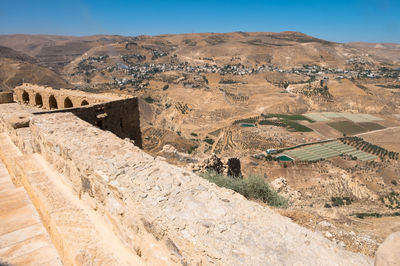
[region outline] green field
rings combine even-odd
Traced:
[[[322,144],[318,144],[307,146],[301,147],[283,152],[283,154],[295,159],[303,161],[317,161],[323,159],[327,159],[339,156],[340,155],[349,155],[357,158],[358,160],[365,161],[377,158],[376,156],[359,150],[353,147],[338,141],[335,141]]]
[[[261,116],[265,118],[279,118],[287,120],[302,121],[300,120],[306,121],[310,121],[308,122],[312,123],[315,121],[305,116],[301,115],[297,115],[279,114],[262,114]]]
[[[303,132],[312,132],[313,130],[305,126],[293,121],[284,119],[281,121],[286,124],[288,126],[288,130],[290,131]]]
[[[361,133],[368,131],[368,130],[361,126],[353,122],[349,121],[336,121],[338,122],[333,122],[327,123],[329,126],[344,134],[349,135],[353,135]]]
[[[314,122],[314,121],[304,116],[300,115],[275,114],[274,114],[261,114],[261,116],[251,117],[243,119],[235,120],[232,125],[238,124],[243,127],[249,127],[254,125],[252,124],[278,126],[286,128],[290,131],[301,132],[312,132],[313,130],[305,126],[300,124],[295,121],[309,121],[310,123]],[[275,118],[275,120],[267,120],[270,118]]]

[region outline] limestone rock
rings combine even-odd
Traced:
[[[220,188],[195,174],[148,155],[130,143],[109,132],[93,127],[68,112],[36,116],[30,125],[33,149],[62,174],[77,198],[83,186],[88,188],[85,193],[97,203],[95,211],[103,215],[112,225],[112,229],[126,248],[134,249],[141,258],[150,264],[164,259],[185,265],[363,265],[372,265],[372,259],[361,254],[357,254],[346,251],[319,233],[304,228],[292,222],[289,218],[283,217],[269,208],[248,200],[231,190]],[[221,159],[213,155],[206,165],[215,167],[221,173],[224,168]],[[87,201],[82,197],[82,201],[88,209]],[[59,204],[63,207],[67,204]]]
[[[375,265],[378,266],[395,266],[400,265],[400,232],[395,232],[388,236],[385,240],[379,247],[376,254],[375,261]]]
[[[197,162],[197,161],[186,154],[178,151],[175,147],[169,144],[165,144],[167,145],[164,145],[162,150],[160,153],[167,158],[173,158],[183,162],[189,163],[193,163]]]
[[[282,177],[280,177],[271,182],[271,186],[279,193],[285,196],[290,198],[293,202],[293,200],[298,200],[300,197],[301,196],[299,192],[292,189],[288,184],[286,179]]]
[[[216,172],[220,174],[223,173],[224,167],[222,160],[215,154],[213,154],[208,158],[206,159],[202,162],[201,167],[203,171],[211,170]]]
[[[30,118],[25,116],[13,116],[15,117],[11,117],[8,119],[8,123],[15,129],[27,127],[29,127]]]

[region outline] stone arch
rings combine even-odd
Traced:
[[[88,101],[84,100],[81,102],[81,106],[89,105]]]
[[[73,104],[69,97],[66,97],[64,101],[64,108],[69,108],[73,107]]]
[[[43,106],[43,102],[42,97],[39,93],[36,93],[35,98],[35,105],[41,107]]]
[[[25,91],[23,91],[22,96],[22,102],[25,104],[29,104],[30,99],[29,94]]]
[[[55,95],[51,95],[49,98],[49,108],[52,109],[58,109],[58,105],[55,97],[53,96]]]

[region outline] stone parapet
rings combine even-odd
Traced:
[[[169,164],[159,158],[155,158],[145,153],[128,141],[119,138],[113,134],[94,127],[69,113],[39,115],[33,118],[30,127],[32,135],[33,150],[39,153],[61,173],[70,180],[76,194],[86,203],[112,221],[114,231],[127,247],[140,251],[142,258],[154,256],[157,250],[162,254],[169,254],[167,260],[191,265],[202,264],[247,265],[372,265],[372,259],[360,254],[352,253],[344,250],[321,235],[299,226],[290,220],[259,204],[248,200],[233,191],[217,187],[193,173]],[[151,248],[156,245],[157,249]]]
[[[108,93],[100,94],[88,93],[76,90],[58,89],[54,89],[50,87],[47,87],[26,83],[14,88],[15,100],[20,103],[45,109],[50,110],[68,108],[77,107],[101,103],[126,98],[113,94],[106,94]]]

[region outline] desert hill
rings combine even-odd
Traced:
[[[12,89],[16,86],[21,85],[23,81],[35,83],[43,85],[52,86],[58,88],[63,87],[67,88],[71,86],[59,75],[54,72],[50,69],[38,65],[38,60],[28,55],[4,46],[0,46],[0,88],[3,90],[7,90]]]
[[[369,60],[373,63],[379,65],[387,63],[392,64],[398,62],[399,58],[390,55],[400,48],[394,44],[375,44],[355,43],[343,44],[331,42],[312,37],[302,33],[293,32],[270,33],[266,32],[234,32],[230,33],[204,33],[169,35],[128,37],[120,36],[98,35],[82,37],[47,35],[0,35],[0,45],[25,53],[37,59],[44,65],[58,70],[74,59],[86,53],[91,53],[91,49],[95,52],[112,53],[116,52],[127,53],[134,51],[148,51],[152,49],[159,49],[171,56],[175,55],[183,62],[187,61],[191,63],[210,63],[210,57],[217,63],[267,64],[271,63],[278,66],[287,67],[301,66],[303,64],[316,64],[329,67],[339,67],[345,65],[347,59],[359,56]],[[370,51],[372,46],[380,57],[376,58],[374,52],[367,56],[363,52]]]

